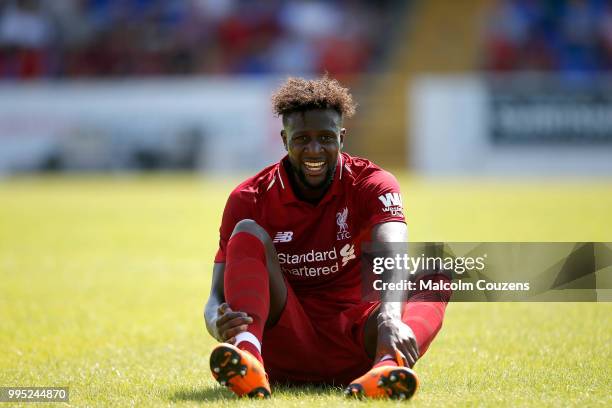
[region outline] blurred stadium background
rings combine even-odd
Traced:
[[[70,385],[75,405],[142,405],[217,401],[228,396],[213,388],[205,367],[212,341],[204,332],[201,313],[208,291],[219,221],[228,192],[245,176],[281,158],[280,121],[271,114],[269,95],[288,75],[316,76],[326,71],[350,87],[359,105],[356,117],[348,123],[347,152],[366,157],[393,171],[401,182],[412,241],[612,241],[612,2],[604,0],[378,0],[277,0],[262,2],[242,0],[0,0],[0,351],[0,385]],[[609,404],[612,317],[610,303],[589,304],[451,304],[443,332],[419,367],[424,386],[416,405],[530,405]],[[280,392],[282,404],[320,406],[340,403],[334,390],[298,396]]]
[[[326,1],[152,0],[5,0],[0,3],[0,71],[2,98],[0,109],[0,173],[9,174],[27,171],[78,171],[192,169],[222,173],[251,171],[276,160],[280,153],[277,137],[278,122],[270,113],[268,96],[286,75],[316,75],[326,71],[352,88],[360,105],[359,115],[349,124],[352,135],[348,142],[348,151],[367,156],[384,166],[430,174],[611,175],[612,101],[609,72],[612,67],[612,5],[606,0],[534,1],[530,0],[414,1]]]

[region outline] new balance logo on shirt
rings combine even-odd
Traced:
[[[273,241],[273,243],[282,243],[289,242],[291,241],[293,236],[293,232],[291,231],[280,231],[282,232],[277,232]]]

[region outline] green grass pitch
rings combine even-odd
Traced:
[[[126,177],[17,178],[0,181],[0,386],[70,386],[70,406],[202,406],[284,406],[392,405],[396,402],[345,401],[338,388],[277,389],[271,401],[255,402],[237,399],[214,384],[206,365],[213,342],[205,330],[201,311],[208,294],[212,261],[216,249],[221,212],[227,195],[237,180],[216,181],[186,176]],[[612,303],[483,303],[479,304],[450,304],[442,331],[426,355],[416,366],[423,385],[410,406],[612,406]],[[484,241],[612,241],[612,182],[559,181],[555,182],[427,181],[407,176],[400,177],[411,240]]]

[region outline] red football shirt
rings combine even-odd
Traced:
[[[300,200],[295,196],[283,163],[289,160],[286,156],[280,162],[270,166],[238,185],[231,193],[226,204],[220,229],[220,240],[215,262],[225,262],[226,245],[236,223],[245,218],[252,219],[265,229],[273,240],[281,267],[287,280],[298,297],[310,297],[345,304],[359,304],[361,293],[361,277],[360,264],[361,242],[369,240],[372,227],[380,223],[391,221],[405,222],[399,186],[394,176],[367,160],[343,153],[339,156],[332,184],[320,202],[315,205]]]

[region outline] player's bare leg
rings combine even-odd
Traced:
[[[225,299],[233,310],[247,313],[254,321],[235,336],[235,345],[223,343],[217,346],[211,354],[210,363],[212,374],[220,384],[228,387],[238,395],[248,395],[252,397],[266,397],[271,394],[261,355],[261,343],[264,327],[275,324],[280,318],[287,299],[287,289],[272,241],[266,231],[254,221],[246,219],[237,223],[228,244],[228,251],[224,279]]]

